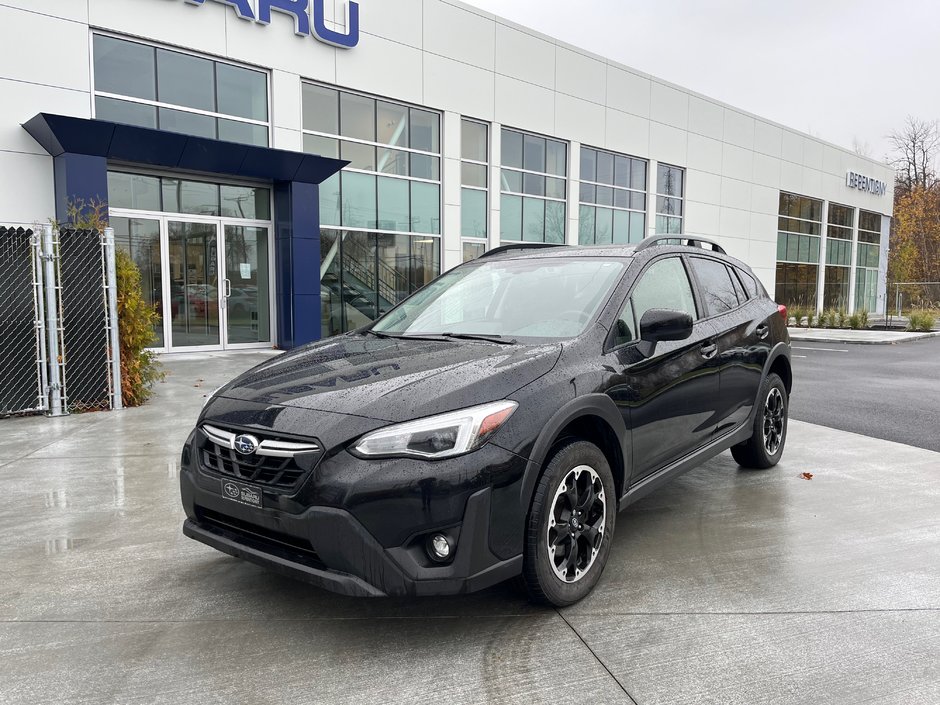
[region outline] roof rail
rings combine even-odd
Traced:
[[[710,246],[713,251],[723,254],[727,254],[721,246],[712,240],[696,236],[684,236],[658,235],[643,240],[635,247],[635,252],[639,252],[654,246],[665,246],[670,245],[694,247],[701,249],[705,249],[705,245]]]
[[[496,248],[487,251],[475,259],[479,259],[504,252],[513,250],[536,249],[559,247],[565,246],[560,243],[547,243],[525,242],[514,243],[502,245]]]

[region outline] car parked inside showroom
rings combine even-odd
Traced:
[[[518,576],[534,601],[560,606],[580,601],[597,583],[607,562],[619,511],[666,482],[727,449],[742,467],[769,468],[781,459],[787,434],[787,406],[792,380],[785,308],[773,302],[751,270],[712,241],[688,236],[651,237],[638,244],[577,247],[520,243],[498,248],[439,277],[368,326],[287,352],[237,377],[210,397],[182,451],[181,484],[185,534],[214,548],[336,592],[362,596],[451,594],[478,590]]]

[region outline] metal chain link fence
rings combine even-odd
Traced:
[[[30,229],[0,227],[0,417],[16,413],[43,411],[48,407],[45,395],[45,347],[39,259],[39,240]]]
[[[46,225],[38,233],[23,229],[0,228],[0,415],[46,411],[53,414],[121,408],[119,345],[117,331],[117,305],[113,231],[55,229]]]

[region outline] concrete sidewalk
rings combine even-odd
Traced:
[[[873,330],[831,329],[805,328],[801,327],[787,327],[792,341],[839,343],[874,344],[893,344],[907,342],[940,336],[940,332],[913,332]]]
[[[145,408],[56,419],[37,418],[0,420],[0,577],[0,702],[7,704],[70,703],[463,703],[742,703],[939,703],[940,693],[940,453],[793,421],[782,464],[769,471],[743,471],[725,453],[619,514],[609,564],[594,594],[579,604],[561,611],[533,607],[508,584],[462,598],[356,599],[326,593],[214,551],[181,535],[182,512],[178,494],[178,454],[208,391],[266,356],[240,353],[164,360],[171,374]]]

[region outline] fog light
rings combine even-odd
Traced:
[[[453,551],[453,543],[451,539],[442,533],[437,533],[430,536],[427,543],[427,551],[431,559],[437,562],[446,562],[451,558]]]

